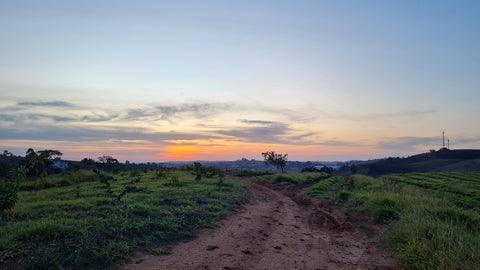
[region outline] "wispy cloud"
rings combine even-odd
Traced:
[[[174,119],[191,118],[199,119],[207,117],[230,110],[236,106],[234,104],[214,103],[189,103],[191,104],[167,105],[158,105],[150,107],[137,108],[129,109],[127,113],[123,118],[127,120],[161,120],[170,121]]]
[[[0,139],[9,140],[13,139],[20,140],[33,140],[56,141],[67,141],[86,142],[97,141],[120,140],[141,140],[153,143],[159,143],[178,140],[204,140],[217,139],[220,137],[213,134],[203,134],[171,131],[165,132],[157,132],[144,128],[107,127],[103,126],[89,127],[77,127],[69,125],[41,125],[33,124],[33,125],[18,127],[0,127]]]
[[[69,108],[76,107],[73,103],[71,103],[63,101],[48,101],[42,102],[38,101],[34,102],[30,101],[28,102],[17,102],[17,106],[28,106],[47,107],[65,107]]]
[[[258,120],[254,120],[240,119],[239,122],[252,125],[264,125],[262,126],[274,125],[278,124],[278,122],[270,121]]]
[[[251,142],[276,143],[285,142],[281,136],[288,135],[291,129],[287,124],[279,122],[268,121],[258,120],[248,120],[242,119],[238,121],[248,125],[243,127],[238,127],[226,130],[217,130],[216,133],[232,137],[229,139]]]
[[[109,114],[99,115],[100,114],[89,115],[83,116],[78,118],[78,120],[86,122],[104,122],[113,120],[118,118],[121,115],[118,113],[111,113],[113,114]]]

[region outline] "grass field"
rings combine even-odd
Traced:
[[[172,170],[174,171],[137,171],[123,172],[113,175],[103,173],[99,175],[89,171],[80,171],[50,176],[44,182],[30,181],[21,184],[18,202],[0,226],[0,267],[38,269],[102,268],[124,261],[133,249],[143,249],[155,254],[166,252],[153,244],[159,242],[191,237],[194,231],[199,228],[212,226],[221,218],[226,216],[231,209],[241,204],[246,197],[246,186],[240,182],[218,176],[196,180],[191,171]],[[129,191],[122,196],[122,191]]]
[[[292,173],[271,173],[259,171],[259,174],[255,175],[254,173],[250,173],[250,179],[257,181],[263,181],[272,183],[277,186],[292,185],[297,185],[310,184],[322,180],[326,179],[330,177],[328,174],[321,172]]]
[[[480,269],[480,174],[446,173],[412,173],[408,174],[391,175],[375,178],[358,175],[350,176],[356,190],[351,194],[347,205],[358,209],[372,216],[374,222],[387,225],[391,229],[387,240],[394,248],[393,253],[397,255],[402,266],[406,269]]]
[[[102,268],[123,262],[133,250],[141,249],[156,255],[168,253],[169,249],[157,244],[190,237],[199,227],[210,227],[244,201],[247,195],[247,187],[242,182],[218,175],[197,180],[194,172],[187,170],[141,171],[127,171],[116,174],[96,173],[85,170],[49,176],[45,181],[29,181],[21,183],[18,202],[0,226],[0,267],[43,269]],[[346,178],[319,173],[273,173],[265,171],[239,171],[238,175],[256,181],[266,181],[280,186],[311,184],[306,194],[322,198],[337,198],[339,203],[370,215],[373,222],[388,227],[385,243],[396,256],[404,269],[480,269],[480,174],[454,173],[415,173],[388,175],[375,178],[361,175],[354,175]]]

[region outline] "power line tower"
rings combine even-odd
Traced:
[[[442,138],[443,144],[443,148],[445,148],[445,140],[444,131],[442,131]]]

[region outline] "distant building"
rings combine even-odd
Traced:
[[[59,169],[62,170],[67,170],[69,166],[68,162],[63,161],[59,160],[54,160],[52,165],[50,166],[53,168]]]

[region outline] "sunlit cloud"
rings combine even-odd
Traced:
[[[372,157],[386,150],[401,154],[412,153],[432,147],[437,143],[438,138],[420,137],[403,137],[384,139],[374,144],[369,138],[339,137],[330,132],[331,127],[337,128],[337,122],[342,122],[342,117],[351,121],[382,121],[386,119],[409,117],[422,117],[436,112],[432,110],[414,110],[410,111],[351,115],[342,113],[326,113],[317,108],[311,111],[313,116],[302,116],[301,111],[279,109],[257,104],[250,106],[228,103],[218,103],[198,102],[163,105],[140,105],[121,109],[110,108],[106,109],[101,106],[85,105],[58,100],[18,101],[0,108],[0,145],[11,146],[23,152],[18,145],[54,147],[60,144],[69,154],[64,156],[80,157],[84,155],[93,156],[105,154],[115,155],[119,158],[132,159],[151,160],[173,160],[230,159],[239,157],[258,158],[259,152],[277,149],[284,152],[289,152],[291,156],[303,159],[326,157],[335,158],[347,157],[348,153],[358,156]],[[456,145],[479,142],[474,139],[457,140]],[[361,150],[371,154],[362,156]]]

